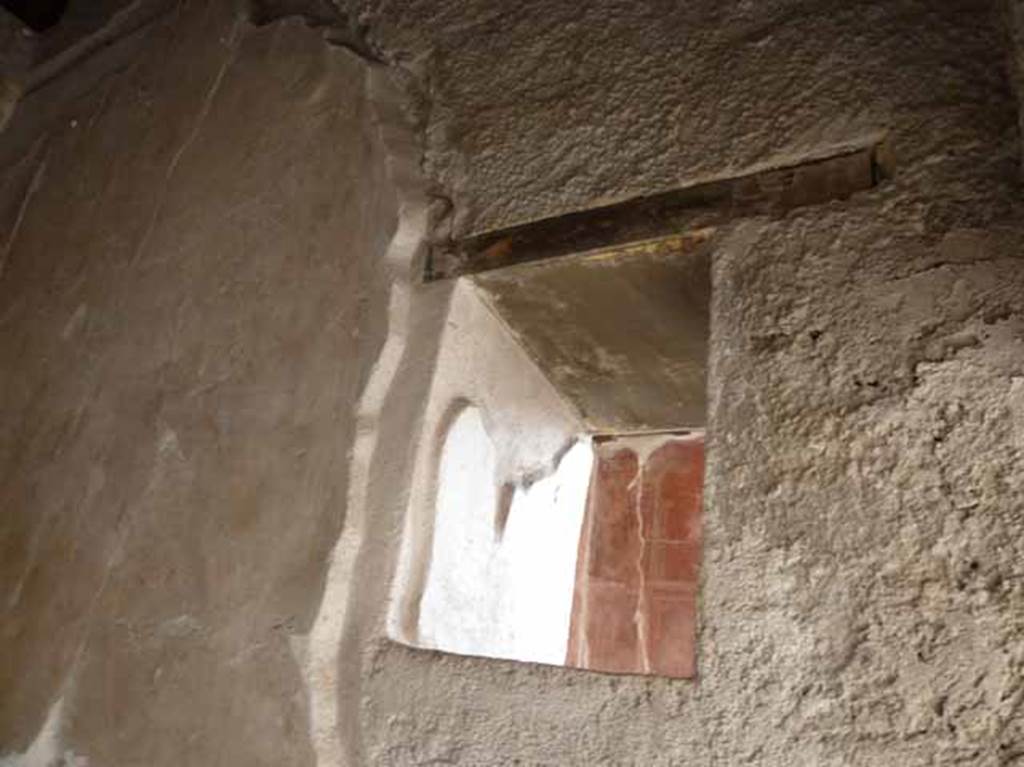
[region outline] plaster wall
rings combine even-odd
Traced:
[[[23,196],[0,209],[12,225],[0,278],[0,465],[3,475],[0,746],[24,754],[52,716],[58,747],[99,765],[262,764],[523,764],[1006,765],[1024,760],[1024,481],[1020,469],[1024,443],[1024,223],[1018,203],[1016,105],[1009,85],[1006,17],[996,0],[594,2],[448,0],[353,1],[378,47],[410,74],[407,106],[423,129],[426,184],[415,176],[419,157],[394,104],[371,133],[365,68],[293,20],[255,31],[219,4],[189,3],[159,23],[134,63],[84,96],[80,113],[24,152],[5,187]],[[406,509],[416,441],[452,288],[416,286],[417,243],[427,232],[427,200],[439,236],[488,228],[811,155],[885,133],[895,159],[895,177],[853,200],[726,227],[713,248],[707,475],[697,682],[627,678],[414,651],[386,639],[388,594]]]
[[[295,19],[256,29],[225,2],[189,2],[133,36],[134,56],[96,78],[71,102],[43,89],[12,119],[33,121],[33,105],[47,100],[50,119],[5,174],[0,271],[0,765],[66,765],[309,765],[315,760],[302,649],[323,591],[329,554],[345,518],[348,454],[355,428],[355,401],[383,340],[388,293],[374,276],[396,225],[397,209],[367,108],[366,66]],[[85,73],[77,67],[52,85],[65,95],[64,83]]]

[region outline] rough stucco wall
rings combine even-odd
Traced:
[[[1024,756],[1024,617],[1021,448],[1024,442],[1024,244],[1020,231],[994,233],[974,230],[880,239],[875,226],[898,232],[899,221],[866,198],[856,205],[783,223],[742,227],[721,249],[716,282],[712,422],[715,440],[710,470],[700,708],[726,697],[737,713],[715,751],[764,763],[839,764],[1017,764]]]
[[[377,43],[420,58],[429,78],[427,171],[452,193],[463,229],[482,229],[814,151],[886,130],[898,163],[896,178],[874,192],[775,221],[754,220],[722,235],[714,258],[707,513],[698,683],[614,677],[421,653],[368,637],[359,686],[362,759],[371,764],[752,764],[851,765],[1012,764],[1024,759],[1021,482],[1022,226],[1015,200],[1016,116],[1005,65],[1005,28],[996,2],[891,2],[655,3],[370,3]],[[387,575],[383,565],[366,569],[365,583]],[[377,607],[351,619],[373,626]]]
[[[511,3],[411,0],[351,0],[371,21],[371,30],[381,45],[420,59],[428,75],[429,117],[426,169],[455,200],[462,229],[480,230],[591,205],[600,200],[644,193],[801,156],[894,127],[897,152],[910,162],[941,155],[949,141],[971,142],[968,136],[994,118],[996,129],[1005,119],[1004,85],[1005,35],[991,26],[1004,21],[995,0],[922,1],[740,0],[731,3],[609,0],[583,4],[546,0]],[[989,157],[1003,149],[991,144]]]
[[[256,30],[223,3],[188,3],[147,32],[133,65],[102,80],[44,139],[4,185],[5,196],[30,189],[25,205],[3,205],[7,250],[0,266],[0,751],[18,763],[51,711],[59,738],[33,752],[33,759],[70,751],[94,765],[295,765],[312,763],[307,694],[290,638],[309,629],[323,586],[327,554],[342,524],[353,405],[368,368],[358,361],[379,346],[383,303],[372,271],[394,225],[394,203],[366,128],[365,66],[295,20]]]

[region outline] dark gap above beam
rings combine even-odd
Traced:
[[[855,193],[872,188],[884,177],[880,143],[793,165],[705,183],[604,206],[565,214],[432,246],[425,280],[438,280],[670,235],[688,229],[719,226],[731,220],[759,215],[779,215],[794,208],[848,198]]]
[[[626,430],[610,432],[606,431],[591,434],[591,438],[595,444],[601,444],[623,438],[670,436],[686,436],[704,433],[706,429],[700,428],[669,428],[630,431]]]

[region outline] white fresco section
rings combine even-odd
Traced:
[[[577,442],[562,459],[556,472],[528,488],[516,491],[501,547],[503,557],[510,565],[505,588],[511,603],[509,617],[513,630],[511,658],[560,665],[565,663],[574,591],[578,549],[593,462],[592,446],[587,442]]]
[[[419,638],[424,645],[453,652],[556,664],[565,663],[578,548],[593,457],[588,443],[578,442],[564,455],[554,473],[515,491],[504,532],[500,537],[494,523],[499,500],[495,480],[496,455],[479,411],[471,406],[462,411],[452,424],[443,448],[438,481],[433,543],[429,573],[420,607]]]
[[[461,280],[453,293],[419,438],[388,622],[388,636],[404,644],[465,654],[564,664],[578,543],[592,460],[590,444],[578,414],[554,389],[470,281]],[[501,520],[503,497],[510,505],[506,519]]]
[[[428,580],[420,605],[419,636],[423,644],[465,654],[480,654],[489,650],[504,655],[512,652],[513,642],[509,618],[509,596],[502,587],[508,580],[507,563],[501,555],[500,542],[496,540],[494,517],[498,496],[494,482],[496,455],[476,408],[467,408],[457,417],[445,441],[439,473],[433,543]]]

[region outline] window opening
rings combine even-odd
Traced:
[[[604,672],[693,677],[704,453],[705,385],[710,287],[708,231],[536,263],[516,265],[457,281],[428,402],[424,436],[420,441],[389,625],[391,637],[409,645],[463,654],[563,665]]]

